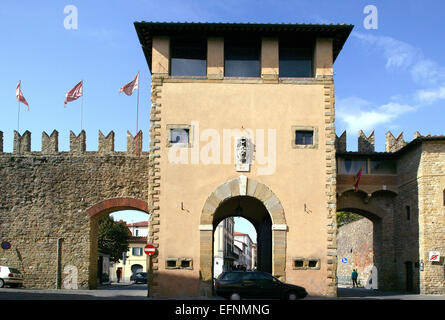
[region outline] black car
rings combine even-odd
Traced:
[[[307,295],[305,288],[298,286],[284,283],[267,273],[259,271],[227,271],[229,272],[224,272],[216,279],[215,286],[216,294],[227,299],[236,300],[243,298],[283,299],[293,300],[305,298]]]
[[[134,283],[147,283],[147,272],[139,272],[131,276],[130,281],[134,281]]]

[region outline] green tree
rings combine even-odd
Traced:
[[[110,261],[117,262],[122,259],[122,253],[128,251],[129,247],[129,240],[131,236],[131,233],[127,226],[122,222],[115,222],[111,216],[105,216],[99,220],[98,237],[98,248],[100,252],[110,255]]]
[[[338,227],[352,222],[364,218],[360,215],[349,212],[338,211],[336,216],[337,218],[337,223]]]

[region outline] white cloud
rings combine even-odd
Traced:
[[[346,125],[346,130],[354,134],[361,130],[367,131],[375,129],[376,126],[390,123],[398,117],[406,113],[411,112],[416,110],[416,107],[410,105],[393,102],[390,102],[386,104],[375,107],[368,101],[357,97],[350,97],[352,98],[341,99],[337,99],[336,103],[337,107],[337,118]]]
[[[375,105],[371,102],[357,97],[351,97],[343,99],[337,99],[336,103],[337,107],[337,118],[346,125],[346,129],[354,134],[360,130],[373,130],[376,126],[384,124],[388,127],[393,127],[398,125],[393,122],[400,116],[410,112],[413,112],[423,107],[445,99],[445,68],[436,63],[435,61],[425,58],[421,50],[407,43],[385,36],[377,36],[370,34],[364,34],[356,32],[351,34],[366,45],[368,50],[376,49],[382,53],[386,60],[386,69],[399,70],[409,73],[413,82],[421,88],[410,94],[395,94],[389,98],[390,102],[380,105]],[[405,104],[404,101],[410,101]]]
[[[445,87],[441,87],[437,88],[428,90],[423,89],[416,92],[415,97],[418,102],[423,105],[429,105],[434,103],[438,101],[439,100],[445,99]]]
[[[360,40],[369,46],[382,50],[383,54],[387,61],[386,64],[386,68],[408,68],[414,64],[422,55],[420,50],[402,41],[386,36],[377,36],[370,34],[365,34],[354,32],[351,35]]]
[[[434,85],[445,80],[445,69],[432,60],[425,58],[421,49],[415,47],[405,42],[386,36],[377,36],[370,34],[365,34],[355,32],[350,34],[368,46],[367,47],[371,49],[373,48],[382,51],[383,55],[386,59],[386,69],[401,69],[409,72],[413,81],[420,85]]]

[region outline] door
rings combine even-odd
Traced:
[[[413,288],[413,269],[412,262],[408,261],[406,263],[405,261],[406,277],[406,291],[408,292],[412,292]]]

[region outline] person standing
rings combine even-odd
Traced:
[[[352,283],[353,283],[353,287],[358,287],[357,278],[358,278],[358,274],[356,270],[357,269],[353,269],[353,271],[351,275]]]
[[[121,268],[118,268],[116,271],[117,284],[118,283],[120,282],[121,275],[122,273]]]

